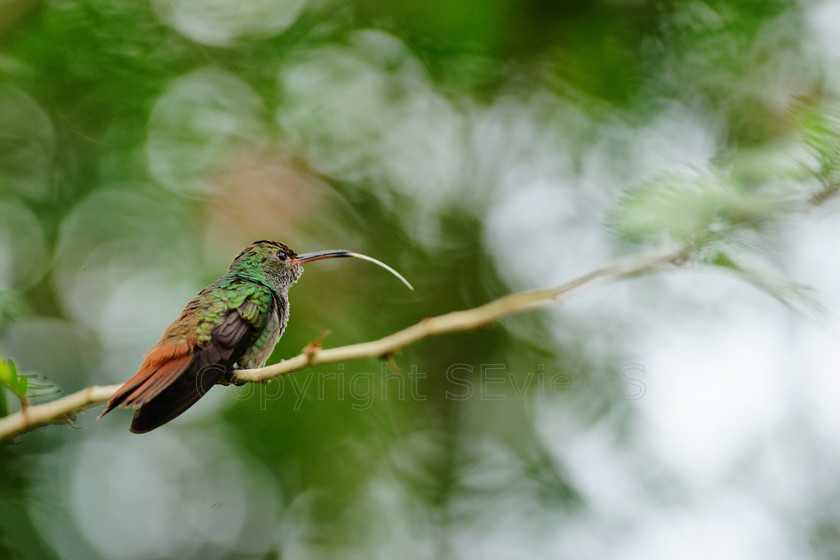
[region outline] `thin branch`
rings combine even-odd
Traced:
[[[551,288],[510,294],[475,308],[427,318],[412,326],[377,340],[324,350],[317,344],[310,345],[299,355],[263,368],[236,371],[234,380],[244,382],[262,382],[315,365],[367,358],[381,358],[389,356],[398,350],[431,335],[470,330],[492,323],[505,316],[535,309],[565,300],[583,291],[621,280],[680,265],[689,257],[686,251],[679,249],[667,249],[633,255],[616,260],[564,284]],[[92,405],[107,401],[119,386],[93,386],[54,401],[29,407],[25,410],[0,419],[0,442],[47,424],[65,422],[74,417],[76,413]]]
[[[48,424],[65,423],[73,419],[77,413],[93,405],[106,401],[121,385],[110,385],[108,386],[91,386],[61,398],[39,405],[30,406],[16,413],[0,419],[0,441],[12,438],[23,433]]]
[[[681,264],[688,258],[684,250],[669,249],[637,254],[616,260],[564,284],[551,288],[510,294],[478,307],[424,319],[417,324],[377,340],[329,349],[311,346],[295,357],[259,369],[237,370],[235,380],[246,382],[263,382],[311,366],[367,358],[387,357],[402,348],[431,335],[475,329],[493,322],[507,315],[531,310],[564,300],[584,290]]]

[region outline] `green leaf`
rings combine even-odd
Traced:
[[[801,133],[807,145],[813,152],[817,160],[818,168],[813,171],[826,186],[832,185],[836,187],[840,178],[840,108],[836,107],[814,106],[801,103],[795,110],[798,114]]]
[[[0,382],[10,391],[20,398],[26,395],[27,382],[26,378],[18,375],[16,365],[14,361],[9,359],[0,360]]]
[[[56,385],[45,377],[36,373],[31,373],[23,376],[26,382],[27,389],[26,393],[29,398],[36,398],[56,394],[61,392],[61,389]]]
[[[53,383],[36,373],[19,374],[14,360],[8,359],[0,359],[0,388],[4,388],[13,394],[20,402],[22,407],[26,406],[29,398],[38,397],[59,393],[60,389]],[[8,414],[8,406],[6,399],[5,391],[0,391],[2,395],[2,402],[0,402],[0,416]]]
[[[720,244],[709,251],[703,260],[708,264],[728,270],[744,281],[756,287],[782,303],[790,309],[800,314],[808,312],[820,314],[824,314],[825,310],[814,297],[812,289],[796,282],[765,264],[761,263],[752,255],[745,252],[739,247]]]
[[[7,389],[15,395],[21,403],[21,406],[25,406],[26,400],[26,391],[28,382],[26,378],[18,375],[16,364],[10,359],[0,360],[0,383]],[[7,405],[4,394],[4,401],[3,405],[7,413]]]
[[[742,188],[728,177],[716,173],[696,171],[692,172],[663,174],[629,191],[620,202],[610,222],[621,236],[631,241],[676,242],[697,249],[715,240],[723,239],[735,231],[746,229],[760,229],[788,206],[780,197],[752,189]]]

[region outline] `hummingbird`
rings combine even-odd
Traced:
[[[147,353],[137,373],[122,385],[110,398],[100,418],[116,407],[136,408],[130,428],[132,433],[146,433],[176,418],[199,400],[214,384],[230,384],[235,369],[263,367],[284,331],[289,318],[288,290],[301,276],[304,263],[327,258],[355,257],[372,262],[391,272],[411,289],[411,284],[391,267],[366,255],[344,250],[329,250],[298,254],[283,243],[262,239],[253,243],[240,252],[233,261],[226,274],[202,290],[185,307],[176,320],[167,327],[160,339]]]

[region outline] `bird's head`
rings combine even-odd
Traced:
[[[329,250],[298,254],[284,244],[268,240],[261,240],[253,243],[244,249],[234,260],[230,267],[229,272],[266,284],[277,292],[284,293],[298,280],[303,271],[302,265],[307,262],[330,258],[354,257],[372,262],[384,268],[393,274],[411,289],[410,283],[392,268],[377,260],[362,254],[343,250]]]

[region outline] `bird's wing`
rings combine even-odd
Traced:
[[[130,429],[135,433],[145,433],[175,418],[194,404],[214,385],[225,377],[234,363],[247,347],[254,331],[253,326],[245,320],[237,310],[230,311],[211,333],[210,343],[204,348],[197,351],[188,366],[166,384],[151,384],[149,389],[134,397],[126,406],[141,406],[134,414]]]
[[[143,363],[137,373],[122,385],[109,400],[106,407],[99,417],[100,418],[116,407],[128,407],[140,405],[147,400],[153,397],[174,381],[190,364],[194,358],[193,347],[188,342],[170,343],[155,345],[147,354]]]
[[[131,427],[132,432],[141,433],[156,428],[179,415],[195,403],[215,384],[226,376],[233,365],[246,351],[265,323],[265,316],[259,312],[259,303],[266,295],[261,287],[255,287],[238,307],[227,312],[210,332],[209,340],[203,345],[199,342],[192,346],[186,342],[170,342],[165,338],[150,350],[138,372],[112,396],[100,417],[116,407],[141,407],[135,414]]]

